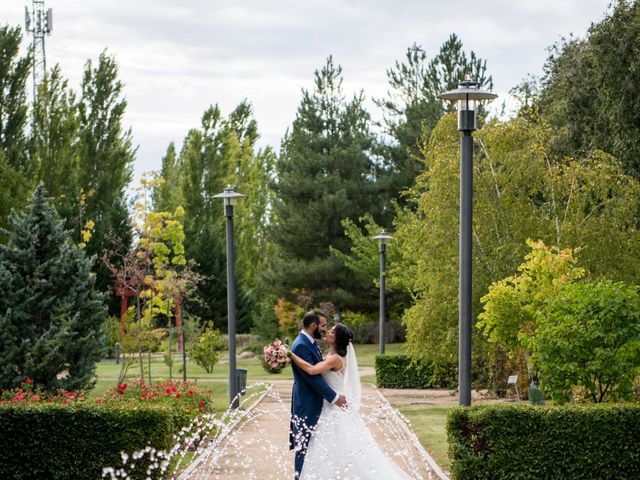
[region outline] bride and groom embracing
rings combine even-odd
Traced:
[[[378,446],[359,413],[361,389],[357,361],[352,341],[353,335],[345,325],[337,324],[327,332],[327,317],[322,312],[310,311],[303,316],[303,328],[291,347],[292,366],[294,377],[290,431],[290,449],[295,449],[295,480],[366,479],[380,479],[389,480],[410,478],[401,469],[385,456]],[[316,341],[325,334],[330,353],[324,359]]]

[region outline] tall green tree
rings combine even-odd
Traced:
[[[78,106],[74,92],[68,86],[68,81],[62,77],[60,67],[56,66],[45,78],[38,90],[36,101],[33,106],[30,141],[30,155],[32,160],[39,168],[37,176],[42,182],[54,201],[58,213],[67,220],[67,225],[77,231],[83,227],[79,223],[78,205],[80,201],[79,176],[79,127]]]
[[[26,94],[26,84],[30,69],[30,56],[19,56],[19,50],[22,38],[19,27],[0,26],[0,227],[8,226],[8,217],[12,208],[21,208],[27,201],[29,191],[36,185],[32,182],[33,172],[28,162],[27,137],[28,106]]]
[[[19,27],[11,27],[6,25],[0,28],[0,148],[4,153],[6,161],[14,168],[26,168],[28,161],[28,142],[26,129],[28,120],[28,109],[26,84],[31,64],[30,55],[20,57],[19,52],[22,37]]]
[[[47,196],[45,188],[39,184],[25,213],[12,215],[8,242],[0,247],[0,327],[2,334],[0,341],[0,389],[8,389],[19,385],[28,377],[52,392],[60,388],[74,390],[92,387],[96,362],[102,357],[103,347],[101,327],[107,315],[102,294],[97,292],[95,286],[96,277],[91,271],[93,263],[81,249],[75,245]]]
[[[151,190],[151,196],[154,210],[159,211],[173,211],[179,206],[183,204],[182,193],[180,187],[180,166],[179,159],[176,153],[175,145],[172,141],[168,147],[166,152],[161,161],[161,169],[158,173],[158,177],[162,179],[162,183]]]
[[[352,244],[346,235],[342,220],[349,217],[358,223],[362,215],[376,208],[374,169],[370,154],[373,143],[369,115],[363,106],[364,96],[362,91],[347,102],[342,91],[342,69],[329,57],[323,67],[315,72],[315,85],[312,91],[303,90],[302,100],[291,128],[283,140],[281,153],[276,165],[277,177],[272,238],[278,247],[268,280],[280,296],[297,289],[304,289],[319,302],[330,301],[340,309],[357,307],[368,300],[359,295],[363,286],[341,260],[331,253],[331,248],[347,253]]]
[[[214,197],[230,184],[249,198],[247,204],[240,202],[237,207],[236,223],[238,270],[238,331],[248,331],[252,324],[254,300],[248,293],[254,284],[255,268],[263,260],[258,253],[264,244],[260,240],[266,224],[265,220],[268,201],[264,187],[271,175],[265,171],[272,163],[273,154],[268,152],[255,152],[257,129],[250,104],[244,100],[230,114],[228,118],[224,118],[218,106],[213,106],[205,111],[200,128],[191,130],[185,139],[178,162],[181,170],[181,196],[184,202],[187,258],[197,263],[198,272],[204,276],[190,305],[190,312],[198,316],[204,321],[212,321],[216,328],[225,329],[227,324],[226,311],[226,277],[225,228],[222,202]]]
[[[640,1],[616,0],[610,12],[600,21],[591,25],[585,38],[570,37],[562,40],[550,49],[550,54],[545,66],[545,74],[539,86],[539,94],[534,96],[534,102],[556,130],[552,145],[559,155],[585,155],[596,149],[606,151],[618,159],[628,173],[640,179],[640,98],[638,86],[640,79]]]
[[[389,140],[380,148],[385,165],[379,183],[390,199],[396,199],[404,206],[406,198],[399,194],[414,185],[416,178],[425,168],[421,153],[421,145],[427,142],[431,131],[442,116],[453,107],[436,98],[440,93],[457,87],[459,82],[467,77],[479,83],[483,89],[491,90],[493,85],[492,77],[487,75],[486,62],[471,51],[469,55],[464,51],[462,42],[454,33],[445,41],[437,53],[431,60],[421,45],[415,44],[408,48],[403,61],[396,61],[395,65],[387,70],[387,74],[390,88],[387,97],[375,101],[383,109],[385,133]]]
[[[605,276],[614,280],[633,281],[640,272],[640,258],[636,254],[640,240],[635,224],[637,203],[640,199],[640,184],[618,167],[609,155],[599,151],[587,158],[555,157],[549,149],[554,130],[537,116],[524,116],[505,122],[493,122],[476,132],[476,153],[474,165],[474,241],[473,314],[480,313],[480,300],[492,283],[516,273],[519,261],[526,254],[526,239],[532,238],[563,249],[580,247],[582,263],[595,277]],[[418,208],[415,213],[407,213],[398,224],[396,236],[403,260],[390,266],[392,276],[412,293],[415,303],[405,314],[404,320],[408,328],[408,345],[413,354],[455,359],[457,347],[459,145],[455,114],[443,118],[434,130],[425,157],[428,168],[419,179],[413,194]],[[482,354],[483,340],[475,334],[477,353]]]
[[[82,198],[78,203],[80,226],[89,220],[95,222],[95,231],[87,247],[87,253],[100,255],[116,246],[127,251],[131,241],[131,234],[126,203],[126,188],[132,178],[132,166],[135,156],[135,150],[132,145],[131,131],[124,128],[123,121],[127,103],[123,96],[123,84],[118,78],[118,67],[114,58],[103,52],[95,65],[90,60],[86,64],[82,84],[82,92],[79,102],[80,135],[79,142],[79,182]],[[105,290],[112,280],[107,268],[98,267],[98,287]],[[113,238],[120,239],[114,245]]]

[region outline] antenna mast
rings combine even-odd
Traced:
[[[31,13],[26,5],[25,8],[25,30],[32,35],[32,51],[33,97],[35,104],[38,87],[43,80],[46,74],[45,35],[51,34],[52,28],[52,9],[50,8],[45,11],[45,0],[32,0],[32,9]]]

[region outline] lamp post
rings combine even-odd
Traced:
[[[381,355],[385,353],[385,319],[386,315],[385,308],[385,279],[386,275],[385,268],[385,261],[386,245],[387,241],[392,240],[392,236],[388,235],[386,231],[382,230],[380,234],[372,238],[379,241],[380,263],[380,272],[379,305],[379,346]]]
[[[229,391],[231,408],[236,408],[239,406],[238,395],[238,387],[236,365],[236,315],[235,292],[235,258],[233,234],[234,199],[241,198],[245,196],[236,192],[229,185],[223,192],[214,196],[214,198],[219,198],[224,200],[224,213],[226,217],[226,247],[227,269],[227,297],[228,319],[229,363]]]
[[[459,270],[459,404],[467,406],[471,404],[471,339],[472,325],[471,321],[472,293],[472,207],[473,147],[472,133],[476,128],[476,119],[475,104],[477,100],[491,100],[497,98],[496,94],[481,90],[478,83],[465,79],[458,88],[438,95],[439,100],[458,101],[458,130],[462,132],[460,151],[460,219]]]

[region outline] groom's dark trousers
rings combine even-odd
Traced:
[[[292,395],[292,413],[290,427],[290,449],[296,449],[295,460],[295,479],[300,477],[310,436],[318,421],[322,408],[324,398],[331,403],[338,394],[318,375],[310,375],[301,370],[293,361],[292,368],[294,376],[294,381]],[[292,352],[308,362],[314,365],[322,361],[322,355],[316,343],[313,343],[301,332],[292,345]]]

